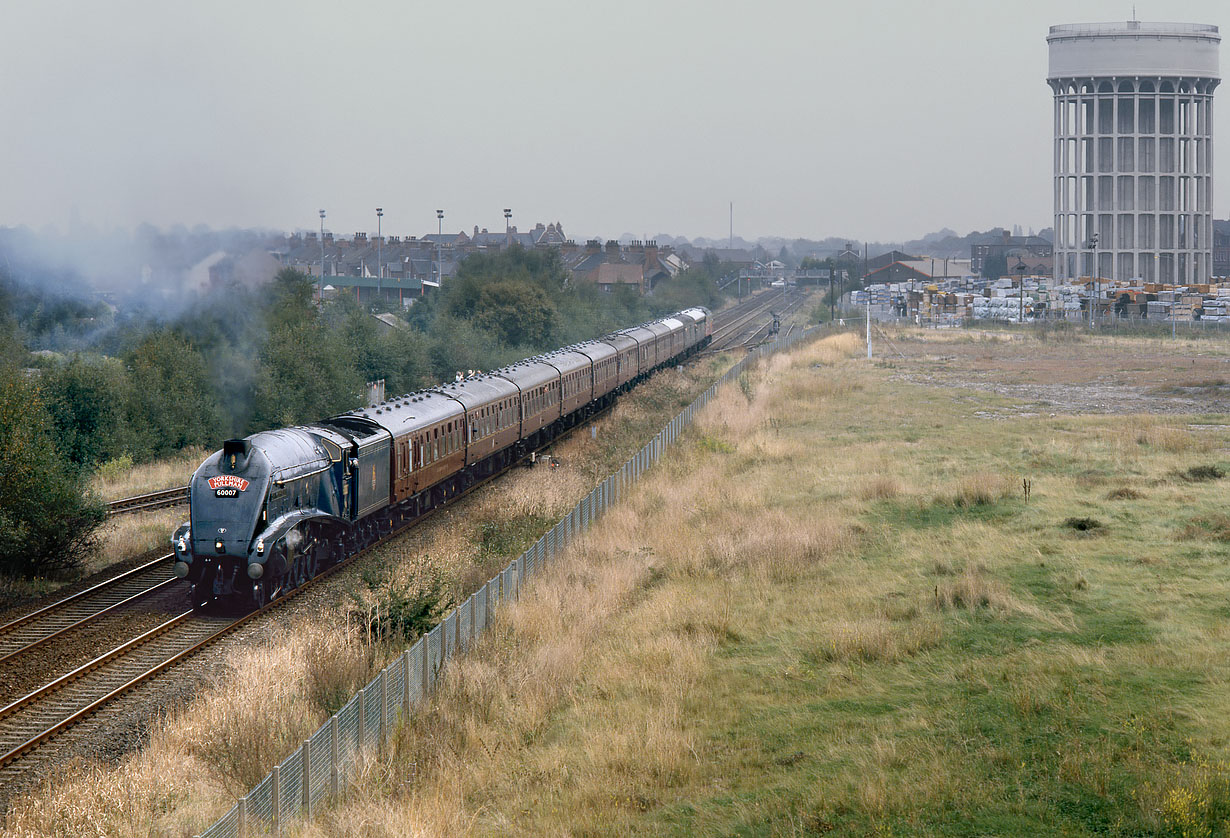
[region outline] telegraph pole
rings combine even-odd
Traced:
[[[834,285],[833,268],[832,257],[826,258],[826,265],[828,269],[829,277],[830,317],[830,326],[835,320],[835,312]]]

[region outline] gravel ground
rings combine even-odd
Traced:
[[[896,378],[914,383],[997,394],[1012,402],[996,408],[976,410],[973,415],[989,418],[1068,414],[1148,414],[1169,415],[1230,413],[1230,342],[1215,339],[1174,341],[1095,336],[1059,342],[992,333],[948,332],[905,332],[892,335],[892,347],[880,346],[881,362],[897,368]]]

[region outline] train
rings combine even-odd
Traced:
[[[259,608],[299,586],[332,564],[429,512],[544,447],[561,434],[611,405],[615,399],[659,368],[678,363],[709,345],[713,332],[711,311],[695,306],[660,319],[519,361],[506,367],[393,398],[311,424],[259,432],[242,439],[229,439],[196,469],[189,483],[189,519],[172,533],[174,575],[188,580],[193,608],[224,602]]]

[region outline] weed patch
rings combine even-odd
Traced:
[[[953,492],[949,497],[949,503],[960,509],[969,509],[990,506],[1000,501],[1015,496],[1016,482],[992,472],[975,472],[961,478]]]
[[[1003,613],[1012,610],[1016,610],[1016,602],[1004,584],[988,576],[980,566],[968,566],[961,574],[938,582],[934,590],[935,602],[938,609],[945,610],[989,610]]]
[[[834,623],[824,627],[819,640],[815,642],[811,656],[817,662],[896,662],[937,646],[942,638],[942,629],[938,621],[917,619],[890,621],[885,619],[871,618]]]
[[[1186,540],[1208,540],[1230,542],[1230,515],[1218,513],[1195,518],[1188,522],[1179,532],[1179,538]]]
[[[731,444],[719,438],[709,435],[702,435],[696,441],[696,448],[702,452],[727,454],[735,452],[735,447]]]
[[[1094,518],[1088,517],[1068,517],[1063,523],[1064,527],[1083,533],[1096,533],[1104,529],[1104,524],[1100,521]]]
[[[1226,475],[1226,471],[1222,466],[1215,464],[1203,464],[1190,467],[1184,471],[1178,472],[1178,476],[1185,481],[1194,483],[1203,482],[1207,482],[1221,479]]]

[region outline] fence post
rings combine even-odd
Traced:
[[[358,736],[358,746],[357,750],[361,751],[363,747],[366,733],[366,726],[365,711],[366,699],[365,695],[366,687],[358,689],[358,718],[357,722]]]
[[[411,710],[411,688],[410,684],[411,674],[411,660],[410,649],[405,649],[402,655],[403,679],[403,693],[402,716],[403,720],[408,722]]]
[[[237,805],[237,838],[247,838],[248,834],[247,825],[247,796],[239,798]]]
[[[470,606],[469,611],[469,618],[468,634],[465,647],[468,652],[472,647],[475,635],[476,611],[476,606],[475,597],[472,593],[468,600]]]
[[[339,792],[339,764],[340,760],[338,715],[334,714],[331,718],[330,727],[330,796],[336,798]]]
[[[271,800],[272,832],[275,836],[280,834],[280,799],[281,795],[280,772],[280,765],[274,764],[272,771],[272,791]]]
[[[422,650],[421,663],[422,689],[424,701],[431,685],[430,672],[430,644],[429,633],[425,633],[421,636]]]
[[[303,781],[300,785],[303,789],[303,814],[308,820],[312,820],[312,738],[303,739]]]
[[[381,743],[385,738],[387,733],[386,728],[386,721],[388,717],[388,687],[387,668],[380,672],[381,694],[381,715],[379,729],[379,736]]]

